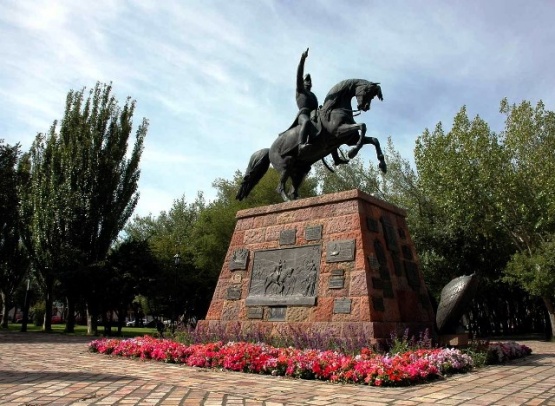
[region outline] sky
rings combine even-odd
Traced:
[[[135,213],[143,216],[169,210],[175,200],[184,196],[191,203],[201,191],[208,201],[217,196],[212,184],[218,178],[231,180],[237,170],[244,171],[252,153],[268,146],[291,124],[298,110],[295,101],[296,69],[303,51],[310,48],[304,71],[311,74],[314,92],[322,103],[329,89],[344,79],[359,78],[381,83],[384,102],[374,101],[371,109],[355,119],[368,125],[367,135],[376,137],[384,144],[389,136],[403,157],[412,161],[416,138],[439,122],[448,130],[456,113],[465,105],[471,119],[479,114],[496,133],[503,129],[504,118],[499,112],[500,101],[506,97],[510,103],[543,101],[549,110],[555,110],[555,54],[555,1],[470,0],[384,1],[339,0],[305,1],[281,0],[133,0],[2,0],[0,9],[0,138],[9,144],[19,143],[26,152],[37,134],[47,132],[54,120],[62,119],[67,91],[93,88],[96,82],[111,83],[121,106],[129,96],[137,101],[133,133],[145,116],[150,124],[141,163],[140,198]],[[361,152],[363,160],[377,166],[373,146],[365,146]]]

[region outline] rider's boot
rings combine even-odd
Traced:
[[[308,132],[308,122],[305,122],[302,126],[299,134],[299,138],[298,155],[300,155],[306,148],[310,146]]]

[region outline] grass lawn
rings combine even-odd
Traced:
[[[154,328],[126,327],[122,327],[122,337],[132,337],[148,335],[154,335],[158,331]],[[61,334],[70,335],[87,336],[87,327],[82,325],[76,325],[74,333],[64,333],[65,324],[52,324],[52,330],[51,334]],[[32,333],[43,333],[42,326],[36,326],[32,323],[27,325],[27,332]],[[13,332],[19,332],[21,328],[21,324],[10,323],[8,327],[8,331]],[[98,332],[100,336],[104,333],[104,326],[98,326]],[[112,328],[112,333],[117,332],[117,328]]]

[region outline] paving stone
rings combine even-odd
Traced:
[[[360,385],[332,384],[319,381],[306,381],[287,378],[215,371],[178,365],[105,356],[88,352],[86,344],[92,340],[86,337],[0,332],[0,405],[196,405],[254,406],[341,405],[419,405],[423,404],[472,406],[524,404],[531,405],[555,405],[555,344],[537,341],[519,341],[534,349],[531,356],[502,365],[491,366],[468,374],[454,375],[431,383],[409,387],[383,388]]]

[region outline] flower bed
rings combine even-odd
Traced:
[[[379,354],[366,347],[357,354],[352,356],[333,351],[311,350],[300,350],[292,348],[277,348],[261,343],[237,342],[184,345],[171,340],[145,336],[138,338],[121,340],[117,339],[100,339],[89,342],[89,350],[95,353],[183,364],[196,367],[211,368],[243,372],[339,382],[365,384],[379,386],[400,386],[436,379],[446,374],[466,372],[473,369],[473,358],[457,349],[438,348],[432,349],[418,349],[396,354]],[[488,354],[495,354],[494,359],[500,362],[530,354],[530,348],[514,343],[490,344]]]
[[[518,344],[514,342],[507,342],[503,343],[489,343],[487,355],[487,363],[489,364],[502,363],[506,361],[523,357],[532,353],[532,350],[528,347],[524,345]]]

